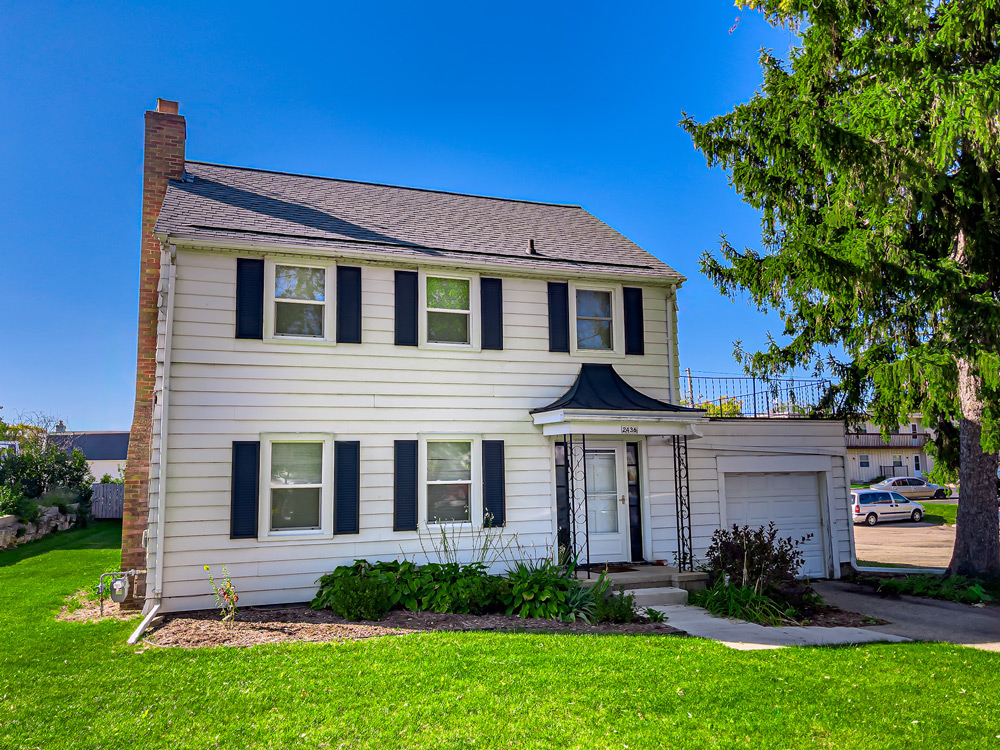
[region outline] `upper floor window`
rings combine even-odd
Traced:
[[[611,290],[598,290],[577,288],[576,293],[576,328],[578,349],[610,351],[614,349],[613,314],[613,296]]]
[[[335,339],[333,294],[336,280],[336,265],[309,264],[268,261],[265,272],[264,338],[309,343],[332,343]]]
[[[471,344],[471,285],[469,279],[426,276],[426,323],[427,339],[428,343],[463,344]]]

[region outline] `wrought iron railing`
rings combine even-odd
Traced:
[[[723,376],[715,377],[693,376],[688,372],[682,378],[681,389],[685,405],[706,409],[709,417],[734,418],[812,418],[832,416],[833,406],[831,381],[824,379],[768,379]]]

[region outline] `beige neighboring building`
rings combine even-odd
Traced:
[[[864,423],[864,432],[846,434],[847,463],[852,484],[869,483],[877,477],[908,476],[921,477],[932,469],[934,460],[925,450],[926,444],[932,438],[931,431],[921,426],[919,414],[910,415],[909,421],[884,438],[878,426],[871,422]]]

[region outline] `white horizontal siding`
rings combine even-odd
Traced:
[[[600,359],[548,352],[547,288],[544,280],[504,278],[504,351],[455,351],[393,345],[393,268],[366,265],[363,270],[363,344],[305,345],[235,339],[235,256],[179,251],[171,365],[163,601],[167,611],[212,605],[203,565],[228,565],[244,604],[307,600],[314,594],[316,577],[356,558],[382,559],[422,555],[417,534],[393,531],[393,441],[436,432],[471,433],[505,441],[508,523],[504,533],[540,555],[553,540],[554,524],[551,442],[532,424],[528,411],[560,397],[574,380],[583,361],[608,361],[631,385],[656,398],[670,400],[670,376],[676,376],[676,343],[667,334],[668,307],[664,287],[643,287],[646,355]],[[265,542],[229,539],[232,440],[256,440],[264,432],[319,432],[361,442],[360,533],[328,540]],[[702,557],[720,518],[715,456],[799,448],[825,453],[843,453],[843,436],[821,424],[790,421],[765,423],[742,421],[706,424],[705,438],[691,441],[691,505],[696,554]],[[645,444],[649,535],[653,558],[672,562],[676,544],[672,451],[668,441],[652,438]]]

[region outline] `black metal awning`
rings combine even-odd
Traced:
[[[632,387],[619,375],[611,364],[583,363],[574,383],[564,395],[549,405],[531,410],[532,415],[562,409],[570,409],[627,412],[645,411],[686,413],[696,417],[705,410],[679,406],[658,400],[644,394]]]

